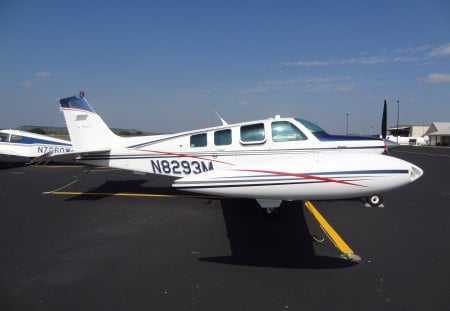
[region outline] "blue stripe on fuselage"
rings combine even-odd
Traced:
[[[321,172],[295,173],[288,173],[291,174],[304,174],[310,176],[323,176],[330,175],[328,176],[345,175],[355,175],[378,174],[406,174],[410,172],[408,170],[400,169],[393,169],[389,170],[369,170],[347,171],[339,171]],[[261,175],[250,175],[240,176],[220,177],[225,179],[244,178],[261,178],[275,176],[286,176],[279,172],[270,173]]]
[[[380,139],[375,137],[361,136],[354,136],[338,135],[334,135],[326,134],[316,135],[316,133],[312,133],[321,141],[360,141],[364,140],[377,141],[382,140]]]
[[[370,170],[350,171],[342,171],[332,172],[328,172],[308,173],[311,175],[326,175],[345,174],[345,175],[349,174],[353,175],[354,174],[401,174],[410,172],[408,170],[398,169],[392,169],[390,170]]]
[[[67,146],[71,146],[71,144],[69,143],[56,142],[54,141],[36,138],[24,136],[20,136],[22,137],[18,140],[16,140],[8,143],[32,144],[39,144],[52,145]]]

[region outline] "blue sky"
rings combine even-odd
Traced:
[[[450,121],[450,1],[440,1],[274,1],[36,1],[2,0],[0,4],[0,128],[34,125],[64,126],[57,100],[84,90],[89,100],[110,126],[164,132],[187,130],[221,124],[213,112],[217,110],[228,123],[269,117],[276,114],[303,117],[319,124],[331,132],[344,133],[348,114],[350,131],[359,134],[379,133],[383,99],[389,103],[388,121],[390,126],[397,122],[397,99],[400,103],[400,124],[430,124],[434,121]]]

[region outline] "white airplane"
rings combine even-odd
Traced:
[[[429,138],[428,136],[422,137],[418,136],[412,137],[414,136],[408,137],[410,136],[406,137],[389,135],[385,139],[391,142],[397,143],[401,145],[424,146],[428,144]]]
[[[385,99],[384,104],[382,122],[381,126],[382,128],[382,132],[381,136],[385,141],[388,150],[394,149],[401,145],[414,145],[418,146],[423,145],[427,145],[429,140],[429,136],[419,137],[399,137],[391,135],[387,135],[387,104]]]
[[[224,121],[221,126],[173,134],[125,138],[114,134],[85,98],[83,94],[61,99],[60,104],[74,148],[72,155],[77,161],[93,165],[111,167],[143,173],[166,175],[176,177],[172,187],[192,192],[222,196],[256,199],[269,213],[283,200],[318,200],[363,197],[370,197],[369,203],[375,207],[381,204],[381,193],[410,183],[421,177],[423,172],[419,167],[397,158],[381,154],[385,147],[384,140],[358,137],[347,137],[330,135],[313,123],[301,119],[276,117],[268,119],[229,125]]]
[[[70,141],[24,131],[11,129],[6,129],[4,130],[0,130],[0,161],[27,162],[46,154],[57,154],[71,152],[73,149]]]

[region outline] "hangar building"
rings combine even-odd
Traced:
[[[450,122],[433,122],[429,128],[424,134],[425,135],[429,137],[429,141],[428,144],[430,145],[443,146],[449,146],[450,144]]]
[[[425,134],[428,130],[430,126],[418,125],[400,125],[399,124],[398,129],[396,125],[392,126],[388,129],[391,135],[395,136],[404,137],[421,137],[425,135]]]

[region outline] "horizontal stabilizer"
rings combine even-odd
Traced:
[[[109,148],[101,148],[103,149],[89,150],[82,150],[74,152],[62,153],[57,153],[49,152],[41,156],[34,159],[33,159],[32,163],[47,161],[71,162],[76,162],[77,158],[82,157],[88,155],[104,154],[109,152],[112,150]]]

